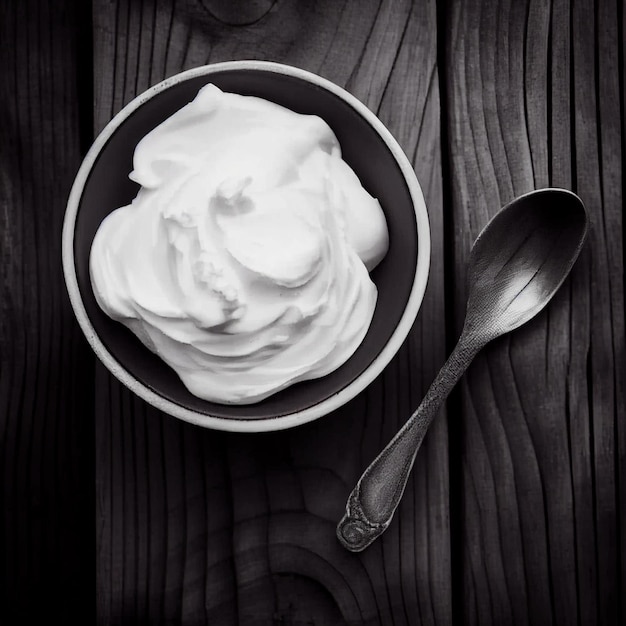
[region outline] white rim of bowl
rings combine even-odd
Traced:
[[[95,140],[83,161],[71,189],[64,219],[62,238],[62,262],[69,297],[79,324],[94,352],[114,376],[145,401],[160,410],[190,423],[218,430],[236,432],[263,432],[291,428],[320,418],[345,404],[368,386],[383,370],[397,352],[408,335],[417,316],[427,284],[430,261],[430,232],[428,216],[422,191],[412,166],[399,144],[376,115],[354,96],[334,83],[315,74],[289,65],[266,61],[241,60],[217,63],[194,68],[175,75],[153,86],[126,105],[105,127]],[[88,317],[80,294],[74,261],[74,230],[80,200],[90,171],[102,148],[124,120],[144,103],[160,92],[182,81],[220,71],[241,69],[266,71],[293,76],[314,84],[336,95],[348,104],[376,130],[392,153],[404,176],[415,209],[418,243],[417,268],[408,301],[400,321],[389,340],[372,362],[358,377],[338,392],[315,405],[297,412],[269,418],[227,418],[212,416],[180,406],[151,390],[128,372],[110,353],[99,338]]]

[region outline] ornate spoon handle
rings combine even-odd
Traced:
[[[364,472],[348,499],[346,513],[337,526],[337,537],[343,546],[353,552],[362,551],[386,530],[401,499],[418,450],[431,423],[443,403],[474,357],[485,343],[464,333],[427,392],[421,404],[401,429]]]

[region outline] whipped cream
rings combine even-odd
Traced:
[[[298,381],[322,377],[342,365],[361,344],[373,317],[378,292],[368,273],[384,256],[388,247],[388,232],[381,206],[363,188],[354,171],[343,161],[336,135],[320,117],[298,114],[261,98],[225,93],[212,84],[201,89],[196,98],[145,136],[136,147],[131,178],[142,187],[131,204],[113,211],[101,224],[93,242],[90,260],[91,281],[98,304],[110,317],[123,323],[175,370],[191,393],[210,402],[246,404],[256,402]]]

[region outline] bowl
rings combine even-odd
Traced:
[[[63,228],[63,267],[68,292],[76,317],[94,352],[115,377],[148,403],[173,416],[201,426],[227,431],[258,432],[294,427],[328,414],[353,398],[379,375],[406,339],[418,312],[427,283],[430,253],[429,223],[424,198],[410,162],[385,126],[365,105],[339,86],[312,73],[286,65],[259,61],[232,61],[195,68],[170,77],[134,99],[113,118],[96,139],[79,169],[69,197]],[[322,116],[337,135],[344,158],[358,176],[363,186],[381,203],[389,227],[390,251],[370,275],[378,288],[378,299],[371,325],[361,345],[348,361],[325,377],[295,384],[255,404],[241,406],[212,403],[193,396],[170,368],[123,325],[110,319],[97,305],[89,278],[89,253],[95,233],[103,219],[116,208],[130,203],[139,189],[129,178],[135,146],[143,136],[195,97],[200,88],[211,81],[224,91],[262,97],[298,112]]]

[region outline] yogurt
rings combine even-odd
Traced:
[[[200,90],[197,97],[145,136],[135,149],[131,178],[142,187],[131,204],[114,210],[100,225],[92,246],[90,260],[91,281],[98,304],[112,318],[124,324],[175,370],[191,393],[210,402],[244,404],[257,402],[296,382],[321,377],[341,366],[357,349],[371,324],[378,292],[369,274],[388,250],[388,229],[380,204],[361,185],[358,177],[342,158],[338,140],[326,122],[316,116],[302,115],[260,98],[227,93],[210,84]]]

